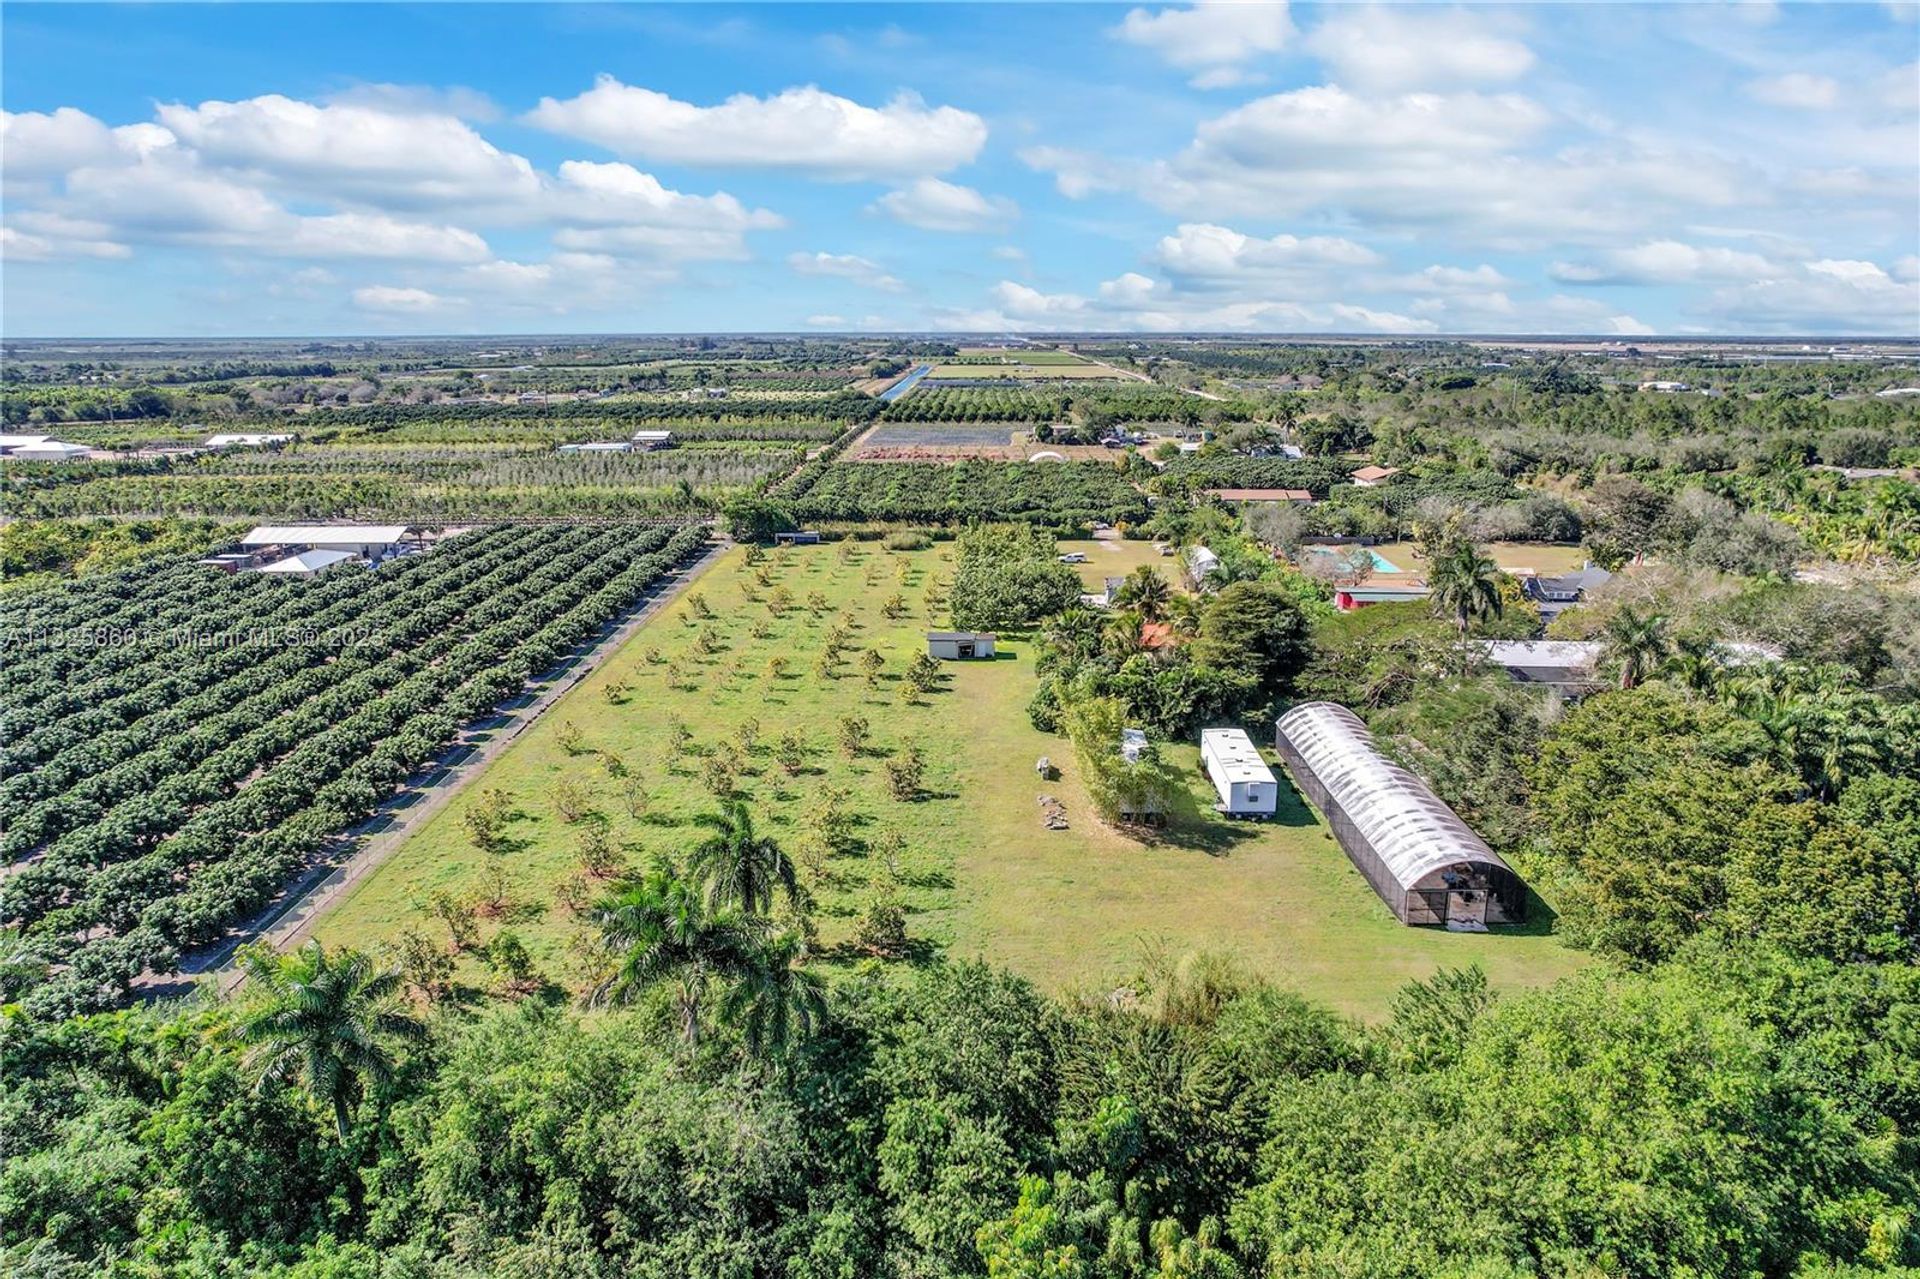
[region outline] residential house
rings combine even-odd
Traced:
[[[1588,594],[1609,582],[1613,574],[1588,561],[1581,569],[1565,574],[1549,576],[1534,575],[1523,579],[1522,588],[1526,596],[1538,604],[1543,619],[1548,620],[1585,599]]]

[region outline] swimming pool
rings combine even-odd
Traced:
[[[1376,551],[1368,548],[1373,573],[1383,574],[1397,574],[1404,571]],[[1331,558],[1342,554],[1342,548],[1325,546],[1315,548],[1316,554]]]

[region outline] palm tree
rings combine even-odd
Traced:
[[[1623,605],[1605,624],[1603,638],[1608,657],[1620,664],[1619,687],[1624,690],[1632,689],[1642,682],[1658,668],[1668,649],[1665,616],[1657,614],[1641,614],[1630,605]]]
[[[1102,632],[1102,650],[1117,662],[1123,662],[1144,650],[1142,626],[1145,620],[1138,611],[1131,609],[1120,609],[1109,613]]]
[[[639,880],[626,883],[595,905],[591,916],[600,929],[602,946],[616,957],[611,973],[590,992],[590,1003],[630,1004],[654,987],[668,981],[676,983],[674,999],[684,1045],[690,1050],[698,1047],[705,1005],[712,977],[744,971],[752,949],[751,922],[729,910],[712,910],[694,886],[663,870],[655,870]]]
[[[1200,631],[1203,608],[1199,598],[1186,594],[1179,594],[1172,597],[1167,612],[1167,618],[1173,635],[1183,640],[1197,637]]]
[[[703,814],[694,819],[714,832],[693,851],[692,871],[706,883],[710,908],[735,907],[750,915],[764,915],[771,909],[776,888],[783,890],[790,902],[798,895],[798,884],[794,863],[772,838],[756,835],[750,810],[745,803],[737,800],[728,803],[720,814]]]
[[[1686,634],[1675,638],[1671,655],[1666,660],[1664,671],[1689,690],[1698,695],[1711,698],[1718,693],[1726,679],[1726,666],[1720,647],[1711,637],[1697,634]]]
[[[1128,575],[1115,595],[1113,603],[1127,605],[1139,612],[1144,621],[1161,621],[1166,617],[1172,595],[1171,587],[1165,577],[1153,565],[1141,565]]]
[[[1858,776],[1884,767],[1887,745],[1878,699],[1828,675],[1815,679],[1805,692],[1789,700],[1784,709],[1785,741],[1802,777],[1821,799],[1831,801],[1846,784]]]
[[[345,948],[329,954],[317,940],[286,957],[262,950],[247,953],[242,965],[262,997],[234,1028],[235,1037],[250,1046],[249,1058],[261,1068],[260,1085],[297,1078],[309,1094],[332,1109],[339,1139],[345,1143],[352,1111],[368,1082],[382,1086],[392,1078],[394,1063],[383,1040],[423,1038],[425,1026],[396,1005],[403,981],[398,970],[378,969],[368,955]]]
[[[798,966],[805,947],[797,932],[769,937],[766,919],[723,908],[711,909],[698,889],[665,870],[657,870],[623,885],[593,909],[603,947],[616,958],[611,973],[589,993],[591,1003],[631,1004],[653,987],[671,982],[683,1045],[690,1051],[698,1049],[705,1010],[716,983],[726,983],[720,1006],[721,1015],[740,1025],[749,1050],[760,1056],[782,1056],[797,1039],[814,1033],[827,1014],[821,979]]]
[[[1498,581],[1499,570],[1494,561],[1485,555],[1470,541],[1462,539],[1447,544],[1432,560],[1427,578],[1434,609],[1442,615],[1450,614],[1455,618],[1461,637],[1465,636],[1471,620],[1477,617],[1498,616],[1503,607]]]
[[[819,976],[799,966],[805,948],[798,933],[786,933],[763,944],[722,999],[722,1014],[740,1027],[748,1049],[759,1056],[785,1056],[796,1040],[810,1036],[827,1018],[825,987]]]

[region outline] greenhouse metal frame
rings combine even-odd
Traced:
[[[1328,702],[1311,702],[1292,708],[1276,722],[1276,748],[1301,790],[1325,818],[1348,857],[1403,924],[1466,927],[1524,922],[1527,909],[1526,886],[1505,862],[1420,779],[1382,754],[1362,721],[1347,708]]]

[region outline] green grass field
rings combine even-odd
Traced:
[[[1484,545],[1483,549],[1501,569],[1510,572],[1526,571],[1551,575],[1566,573],[1579,569],[1590,558],[1585,549],[1577,545],[1495,542]],[[1417,542],[1398,541],[1380,544],[1373,549],[1407,573],[1423,574],[1426,567],[1423,557],[1419,556]]]
[[[505,874],[508,906],[482,931],[514,927],[549,977],[572,984],[581,974],[571,944],[582,930],[561,888],[578,871],[580,830],[557,813],[556,785],[571,784],[606,821],[631,864],[687,851],[702,834],[692,817],[718,807],[703,779],[707,758],[754,720],[759,736],[737,783],[763,827],[799,855],[813,882],[822,947],[841,957],[859,909],[889,882],[905,903],[921,952],[987,956],[1052,989],[1102,989],[1134,973],[1151,950],[1217,949],[1356,1016],[1380,1015],[1397,986],[1441,966],[1479,962],[1498,985],[1544,983],[1582,962],[1549,936],[1447,934],[1398,926],[1311,813],[1295,800],[1274,824],[1234,823],[1214,816],[1194,747],[1174,748],[1192,781],[1191,799],[1168,830],[1148,843],[1095,819],[1065,741],[1033,730],[1023,711],[1034,685],[1031,644],[1009,635],[998,661],[948,665],[948,682],[917,706],[899,700],[900,677],[928,629],[927,589],[950,573],[949,548],[897,554],[870,544],[795,549],[768,557],[764,586],[738,549],[549,713],[319,924],[323,940],[366,945],[390,939],[409,922],[445,936],[422,911],[434,889],[472,890],[491,861]],[[508,853],[480,853],[468,842],[462,817],[489,787],[506,791],[519,815],[507,824]],[[856,845],[837,857],[812,854],[809,815],[829,787],[844,790]],[[903,803],[888,792],[883,758],[913,744],[927,760],[923,797]],[[1086,543],[1088,580],[1160,558],[1147,543]],[[852,622],[851,648],[835,679],[815,673],[824,637],[838,615]],[[851,713],[871,724],[869,752],[851,760],[836,745],[838,720]],[[792,777],[774,759],[773,744],[790,731],[807,745],[807,767]],[[1066,802],[1071,829],[1047,831],[1037,801],[1048,793]],[[870,689],[857,659],[869,647],[886,660],[877,687]],[[692,734],[692,747],[674,760],[669,727],[677,719]],[[876,852],[891,831],[903,842],[891,875]],[[774,618],[767,600],[783,588],[799,605]],[[1045,754],[1065,776],[1043,783],[1033,769]],[[638,817],[623,793],[630,782],[647,792]],[[897,592],[909,611],[889,621],[882,607]],[[804,607],[817,592],[820,615]]]

